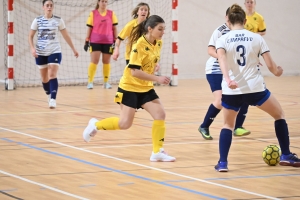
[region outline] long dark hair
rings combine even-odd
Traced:
[[[132,49],[132,45],[143,35],[147,33],[148,33],[148,27],[154,28],[160,23],[165,23],[163,19],[160,16],[156,15],[152,15],[144,21],[136,26],[132,31],[129,38],[129,43]]]
[[[150,8],[148,4],[143,2],[140,2],[132,11],[131,16],[135,19],[138,17],[137,13],[140,7],[145,6],[149,7],[148,8],[148,14],[146,18],[148,18],[150,14]]]

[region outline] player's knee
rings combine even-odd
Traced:
[[[124,120],[120,120],[119,123],[119,127],[121,130],[125,130],[130,128],[132,125],[132,121]]]
[[[161,112],[157,112],[154,117],[155,120],[165,120],[166,116],[166,115],[165,111],[159,111]]]

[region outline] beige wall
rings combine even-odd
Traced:
[[[206,61],[209,57],[207,53],[207,45],[213,30],[224,22],[225,10],[233,3],[238,3],[243,5],[244,1],[240,0],[179,0],[179,62],[179,79],[200,78],[205,77],[204,70]],[[287,1],[283,0],[257,0],[257,11],[264,16],[267,27],[267,33],[264,37],[271,51],[271,53],[276,63],[284,68],[284,75],[300,75],[300,52],[299,48],[300,40],[299,34],[300,30],[300,23],[298,22],[300,18],[300,11],[299,13],[300,4],[300,0],[291,0]],[[4,79],[3,38],[3,31],[0,31],[0,81]],[[0,27],[3,27],[3,0],[0,0]],[[262,67],[263,75],[272,75],[267,71],[266,67]]]

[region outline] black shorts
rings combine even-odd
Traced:
[[[253,93],[244,94],[230,95],[222,94],[222,106],[228,109],[239,111],[239,110],[243,103],[254,106],[260,106],[269,98],[271,94],[269,90],[267,88],[265,91]]]
[[[94,43],[90,43],[90,52],[98,51],[102,51],[100,52],[107,54],[112,54],[113,52],[112,44],[102,44]]]
[[[129,107],[136,109],[142,108],[141,106],[148,102],[152,101],[159,98],[154,89],[152,89],[146,92],[141,92],[143,93],[136,92],[126,91],[118,87],[118,90],[115,97],[115,102],[119,104],[121,103]]]

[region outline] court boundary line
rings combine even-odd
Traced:
[[[56,192],[72,197],[83,200],[89,200],[89,199],[66,192],[62,190],[57,189],[44,184],[33,181],[16,175],[14,174],[12,174],[2,170],[0,170],[0,174],[1,173],[14,178],[19,179],[26,182],[40,186]]]
[[[55,144],[73,149],[97,155],[119,161],[134,165],[145,168],[150,169],[168,174],[192,180],[216,186],[236,191],[243,193],[250,194],[256,196],[263,197],[268,199],[279,200],[278,198],[272,197],[249,191],[236,188],[208,181],[206,181],[202,179],[192,177],[177,173],[157,168],[137,163],[122,159],[104,154],[92,151],[77,147],[58,142],[48,139],[36,136],[18,131],[13,130],[1,127],[0,128],[1,129],[10,132],[29,137]]]

